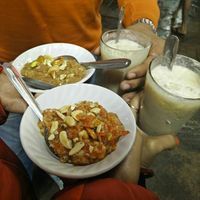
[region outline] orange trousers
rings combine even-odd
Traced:
[[[138,185],[130,183],[126,183],[116,179],[103,179],[92,182],[85,184],[80,185],[69,189],[65,189],[55,195],[53,199],[60,200],[148,200],[157,200],[159,199],[155,194],[148,190]],[[36,199],[33,191],[31,186],[31,182],[23,166],[19,160],[13,152],[8,148],[4,142],[0,138],[0,186],[0,199],[4,199],[9,200],[13,199],[18,200],[31,200]]]

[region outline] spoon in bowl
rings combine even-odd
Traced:
[[[8,78],[19,93],[26,102],[31,108],[35,114],[39,119],[39,120],[43,121],[43,117],[42,112],[38,104],[30,91],[15,68],[9,63],[3,63],[3,68]],[[44,138],[50,153],[56,158],[59,159],[55,154],[49,143],[48,139],[49,135],[48,128],[47,128],[44,123],[45,128],[44,131]]]
[[[88,69],[94,68],[97,69],[120,69],[128,67],[131,63],[131,60],[129,59],[123,58],[113,59],[103,60],[91,62],[81,62],[79,63],[77,59],[73,56],[69,55],[62,55],[57,58],[62,57],[66,60],[74,60],[78,63],[82,65]]]
[[[120,69],[128,67],[131,63],[131,60],[129,59],[124,58],[120,58],[118,59],[114,59],[97,61],[93,62],[81,62],[80,64],[84,66],[87,69],[91,68],[100,69]],[[26,83],[29,86],[35,88],[44,90],[54,88],[55,86],[48,83],[46,83],[42,81],[34,79],[27,77],[22,77],[22,78]],[[79,63],[75,57],[70,55],[62,55],[64,56],[59,56],[58,58],[62,57],[66,60],[74,60]]]

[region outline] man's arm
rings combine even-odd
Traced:
[[[5,110],[9,112],[23,113],[26,109],[27,108],[27,104],[25,102],[14,87],[8,79],[6,75],[2,72],[1,74],[0,72],[0,84],[1,82],[0,89],[0,97],[1,103],[4,109]]]
[[[140,32],[145,35],[151,40],[152,44],[149,54],[146,60],[141,64],[137,66],[136,66],[127,73],[126,76],[125,80],[121,82],[120,86],[121,90],[125,91],[139,87],[140,87],[144,84],[145,78],[146,73],[150,63],[152,60],[154,58],[162,53],[164,46],[165,41],[156,35],[153,31],[150,25],[141,23],[137,23],[128,27],[127,28],[134,31]],[[133,93],[132,94],[126,94],[124,99],[128,101],[127,96],[128,95],[129,99],[129,100],[133,97]]]
[[[125,79],[120,85],[121,90],[126,92],[128,90],[143,86],[144,84],[146,72],[149,66],[149,65],[153,58],[162,53],[164,45],[164,40],[158,37],[155,32],[155,28],[157,27],[159,19],[160,13],[159,7],[157,1],[158,0],[142,0],[144,1],[136,0],[118,0],[119,6],[119,7],[123,6],[125,14],[123,23],[125,27],[126,28],[135,31],[139,32],[147,36],[151,40],[152,44],[149,54],[146,60],[141,64],[135,67],[127,73]],[[123,96],[126,101],[130,101],[135,95],[134,93],[128,93]],[[150,21],[150,23],[145,23],[146,21]],[[140,20],[142,19],[148,19],[146,20]]]

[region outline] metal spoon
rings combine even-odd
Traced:
[[[119,40],[119,38],[122,26],[122,22],[124,17],[124,7],[122,6],[119,13],[119,18],[118,23],[117,32],[116,35],[117,33],[116,37],[115,42],[116,44]]]
[[[173,35],[170,35],[166,40],[164,48],[163,56],[164,54],[164,59],[162,64],[166,66],[171,70],[172,70],[175,59],[178,49],[179,44],[179,40],[177,36]]]
[[[9,63],[4,63],[2,66],[8,78],[19,93],[22,97],[27,103],[31,108],[38,118],[42,121],[43,121],[43,117],[42,112],[38,104],[30,91],[15,68]],[[49,143],[48,140],[49,132],[48,134],[48,129],[49,128],[45,127],[44,136],[47,146],[51,153],[53,153],[53,156],[59,159],[55,154],[53,149],[51,148]]]
[[[52,85],[48,83],[46,83],[42,81],[26,77],[22,77],[23,81],[24,80],[28,86],[38,89],[45,90],[51,89],[57,86],[53,85]]]
[[[115,59],[103,60],[92,62],[80,62],[80,64],[86,67],[87,68],[104,69],[119,69],[128,67],[131,63],[131,60],[130,59],[122,58],[118,58],[120,59]],[[79,63],[78,61],[74,56],[68,55],[63,55],[58,57],[62,57],[66,60],[74,60]]]
[[[119,69],[128,67],[131,63],[131,61],[130,59],[120,58],[118,59],[114,59],[99,61],[92,62],[88,62],[80,63],[82,65],[86,67],[87,68],[106,69]],[[22,77],[22,78],[26,83],[29,86],[35,88],[44,90],[54,88],[55,86],[48,83],[46,83],[42,81],[34,79],[27,77]],[[64,56],[60,56],[57,58],[62,57],[67,60],[75,60],[78,62],[76,58],[70,55],[62,55]]]

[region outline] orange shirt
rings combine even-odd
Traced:
[[[79,45],[91,51],[95,50],[99,45],[102,27],[101,26],[101,17],[99,11],[102,0],[19,0],[7,1],[0,1],[0,61],[9,61],[14,59],[17,55],[30,48],[41,44],[55,42],[66,42]],[[125,10],[125,16],[124,25],[127,26],[133,23],[140,18],[150,18],[156,26],[159,18],[159,9],[157,4],[157,0],[118,0],[120,6],[124,4]]]

